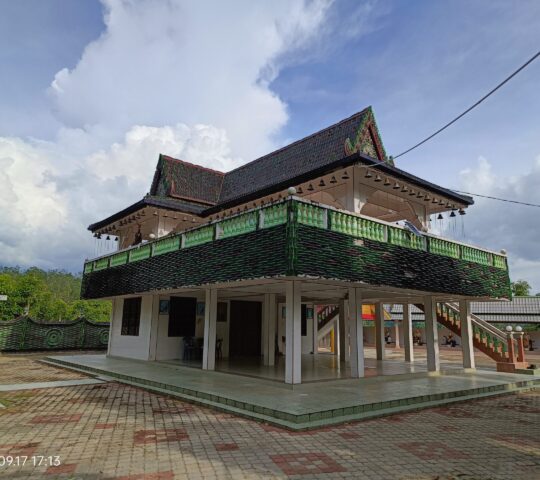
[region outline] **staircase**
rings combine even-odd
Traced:
[[[334,319],[338,318],[339,312],[339,306],[335,305],[326,305],[317,311],[317,322],[318,340],[319,340],[326,336],[333,329]]]
[[[498,371],[509,372],[513,372],[517,369],[522,369],[527,368],[528,364],[525,360],[523,347],[522,336],[517,340],[512,336],[508,336],[503,332],[475,315],[471,313],[471,321],[473,329],[473,346],[485,354],[496,362]],[[437,317],[437,321],[462,339],[461,330],[461,325],[459,308],[457,304],[453,303],[437,303],[436,311]],[[414,305],[424,312],[424,306],[421,304]]]

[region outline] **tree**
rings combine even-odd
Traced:
[[[7,295],[8,301],[0,301],[0,320],[11,320],[25,314],[38,321],[57,322],[71,321],[83,317],[96,322],[109,321],[111,309],[111,301],[94,300],[90,301],[80,300],[81,276],[58,270],[45,271],[35,267],[30,268],[25,271],[19,268],[5,267],[0,267],[0,294]]]
[[[517,280],[516,282],[512,282],[511,285],[512,292],[514,296],[529,296],[530,294],[531,287],[529,283],[525,280]]]

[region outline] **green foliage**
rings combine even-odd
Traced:
[[[516,282],[512,282],[511,285],[512,292],[514,296],[529,296],[530,294],[531,287],[529,283],[525,280],[517,280]]]
[[[80,300],[81,276],[58,270],[45,271],[34,267],[24,270],[18,268],[0,267],[0,294],[9,296],[7,301],[0,301],[0,320],[11,320],[22,315],[28,315],[36,320],[54,322],[61,322],[70,321],[82,317],[95,322],[108,321],[111,309],[110,301],[92,301]]]

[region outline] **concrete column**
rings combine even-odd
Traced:
[[[349,288],[349,315],[348,319],[350,338],[350,355],[351,377],[354,378],[360,378],[364,376],[364,357],[363,334],[362,305],[362,293],[360,289],[356,288]]]
[[[276,294],[265,294],[263,302],[263,363],[267,366],[273,366],[275,363],[275,342],[277,314]]]
[[[158,336],[159,314],[159,295],[152,295],[152,303],[151,324],[150,328],[149,349],[149,354],[148,356],[149,360],[156,360],[156,355],[158,347]]]
[[[385,354],[384,322],[384,310],[383,305],[380,301],[375,304],[375,332],[376,354],[376,360],[384,360]]]
[[[425,321],[425,328],[427,352],[427,367],[429,372],[440,372],[440,367],[437,321],[436,303],[433,297],[427,295],[424,299]]]
[[[286,336],[285,383],[293,384],[297,384],[301,383],[301,283],[298,281],[286,281]]]
[[[313,337],[312,350],[314,355],[318,355],[318,326],[317,309],[317,305],[313,304],[312,306],[313,310]],[[337,349],[336,352],[337,354]]]
[[[339,336],[338,321],[339,320],[335,319],[333,320],[334,324],[333,328],[331,332],[331,339],[333,343],[332,343],[331,347],[333,354],[337,356],[339,353]]]
[[[463,359],[463,368],[474,369],[475,367],[475,363],[473,343],[473,329],[472,325],[470,301],[462,300],[459,303],[461,334],[462,351]]]
[[[399,324],[397,320],[395,321],[394,322],[394,327],[395,343],[395,347],[398,348],[400,347],[400,339]]]
[[[110,324],[109,329],[107,355],[111,355],[111,349],[113,337],[113,322],[115,322],[115,312],[117,308],[118,302],[119,304],[122,300],[121,299],[113,298],[111,302]]]
[[[213,288],[207,288],[205,292],[205,312],[204,335],[202,369],[209,370],[215,370],[216,327],[217,313],[217,289]]]
[[[348,331],[348,325],[347,320],[348,316],[347,311],[347,303],[345,300],[341,300],[339,306],[339,317],[338,321],[339,339],[339,354],[341,362],[349,362],[350,354],[349,350]]]
[[[404,338],[405,360],[407,362],[414,362],[413,337],[412,324],[410,312],[410,304],[403,304],[403,320]]]

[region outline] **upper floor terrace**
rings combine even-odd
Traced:
[[[375,286],[387,286],[421,292],[439,293],[449,298],[503,299],[511,297],[507,260],[504,254],[425,233],[418,235],[399,225],[301,198],[291,194],[286,198],[219,218],[197,226],[87,261],[84,266],[82,298],[99,298],[244,280],[292,277],[319,278],[340,282],[352,282]]]

